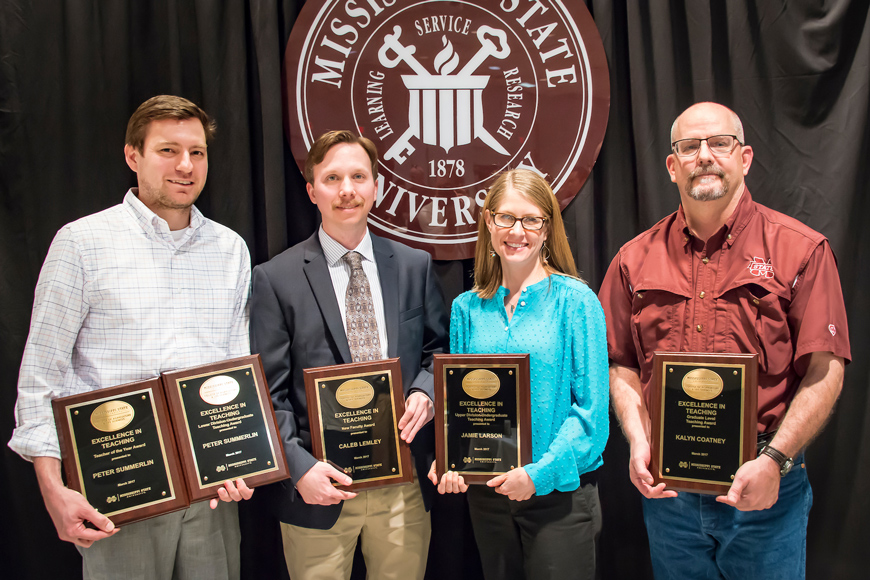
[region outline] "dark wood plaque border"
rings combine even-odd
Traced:
[[[435,354],[434,358],[435,396],[436,462],[436,473],[439,481],[447,470],[446,443],[447,438],[445,405],[446,393],[446,382],[443,374],[451,368],[479,368],[516,367],[518,371],[516,380],[517,392],[518,449],[521,466],[532,463],[532,449],[530,395],[530,354]],[[460,472],[466,484],[482,484],[505,472],[478,473]]]
[[[654,480],[654,484],[665,483],[667,488],[677,491],[722,495],[729,491],[730,485],[719,484],[702,479],[674,478],[661,473],[660,459],[662,455],[662,406],[664,387],[664,369],[666,364],[673,363],[684,365],[689,364],[698,368],[716,368],[712,365],[741,366],[745,367],[742,403],[742,453],[743,463],[756,458],[757,450],[757,354],[660,352],[655,352],[653,358],[653,376],[650,389],[651,447],[650,471]]]
[[[318,381],[340,379],[345,377],[349,379],[364,375],[387,372],[390,376],[390,388],[393,404],[393,419],[397,442],[399,446],[398,452],[400,467],[399,474],[368,480],[355,481],[349,486],[335,485],[336,488],[348,491],[356,491],[409,483],[413,481],[413,476],[410,447],[400,438],[397,425],[405,410],[401,368],[398,357],[370,362],[345,364],[305,369],[303,371],[308,409],[309,423],[314,457],[320,461],[325,460],[323,427],[320,415],[319,393],[317,387]]]
[[[203,486],[198,479],[193,449],[180,392],[182,381],[250,366],[253,372],[253,378],[256,389],[260,412],[263,416],[270,446],[273,469],[244,477],[245,484],[251,488],[286,479],[290,476],[281,438],[277,426],[269,390],[259,354],[255,354],[204,365],[163,373],[162,377],[175,431],[181,458],[186,474],[188,492],[192,502],[218,497],[217,489],[228,479],[217,480]]]
[[[190,505],[183,472],[178,456],[176,443],[161,383],[159,378],[151,379],[54,399],[52,404],[62,456],[62,462],[68,487],[85,495],[80,476],[80,468],[77,451],[74,447],[72,430],[67,412],[73,407],[97,401],[107,401],[139,391],[150,390],[152,405],[156,412],[155,421],[159,436],[170,488],[173,495],[164,501],[152,502],[146,506],[129,508],[108,514],[109,518],[117,527],[186,508]]]

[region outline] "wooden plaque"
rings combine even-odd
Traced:
[[[52,403],[61,449],[63,465],[68,487],[81,493],[92,506],[119,526],[188,507],[189,501],[160,379],[147,380],[55,399]]]
[[[259,355],[251,355],[215,363],[164,373],[162,378],[171,413],[181,458],[186,474],[191,502],[219,496],[216,491],[225,481],[243,478],[250,488],[289,478],[289,472],[268,388]]]
[[[354,491],[413,482],[410,448],[399,436],[398,422],[404,413],[404,396],[399,358],[363,363],[356,363],[303,369],[314,458],[329,462],[353,478],[351,486],[335,486],[340,489]]]
[[[439,481],[446,471],[456,471],[468,484],[480,484],[532,461],[529,354],[436,354],[434,366],[435,386],[436,471]]]
[[[669,489],[719,495],[727,493],[737,470],[742,464],[756,457],[757,425],[757,354],[751,354],[655,352],[653,357],[654,373],[650,388],[651,446],[650,470],[657,485],[663,481]]]

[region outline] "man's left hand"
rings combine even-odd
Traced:
[[[405,404],[405,412],[398,424],[398,427],[401,432],[401,439],[408,443],[411,443],[419,430],[434,417],[434,405],[432,401],[425,393],[419,391],[415,391],[407,397]]]
[[[230,480],[226,481],[223,486],[219,487],[217,491],[219,498],[214,498],[210,500],[210,509],[216,509],[219,504],[219,500],[225,502],[238,502],[244,500],[250,499],[254,493],[253,489],[248,488],[243,479],[239,478],[234,482]]]
[[[742,511],[751,511],[768,509],[776,503],[781,479],[780,470],[778,464],[766,455],[762,455],[756,459],[745,463],[738,469],[733,482],[727,495],[717,496],[717,501],[724,503]]]
[[[487,482],[488,486],[495,489],[497,493],[507,496],[510,500],[519,501],[523,501],[532,497],[536,491],[536,487],[527,473],[524,468],[521,467],[495,477]]]

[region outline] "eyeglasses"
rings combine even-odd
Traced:
[[[493,221],[497,227],[504,228],[512,228],[517,221],[520,221],[522,228],[529,231],[537,231],[542,229],[547,219],[543,217],[529,216],[519,218],[511,214],[490,212],[493,217]]]
[[[726,155],[731,153],[736,144],[744,145],[733,135],[717,135],[702,139],[697,138],[679,140],[672,143],[672,149],[676,155],[683,157],[692,157],[698,154],[700,150],[702,141],[706,141],[709,149],[714,154]]]

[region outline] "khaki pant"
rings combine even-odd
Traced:
[[[330,580],[350,577],[357,539],[361,537],[362,549],[369,579],[422,580],[425,572],[431,531],[429,515],[425,510],[419,486],[416,481],[409,484],[359,492],[356,498],[344,502],[341,513],[335,525],[329,530],[310,529],[281,523],[284,553],[291,580]]]

